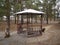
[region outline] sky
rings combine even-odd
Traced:
[[[44,1],[40,0],[41,2],[42,4],[43,2]]]

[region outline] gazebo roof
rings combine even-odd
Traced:
[[[44,12],[35,10],[33,9],[29,9],[22,11],[15,13],[15,14],[20,15],[31,14],[35,14],[33,15],[37,14],[40,15],[44,14]]]

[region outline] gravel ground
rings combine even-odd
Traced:
[[[42,36],[35,37],[29,38],[23,36],[25,35],[21,34],[20,35],[16,34],[16,32],[12,32],[11,35],[11,37],[7,38],[2,37],[4,36],[4,32],[0,32],[0,45],[60,45],[60,24],[55,24],[53,25],[52,25],[45,27],[46,29]]]

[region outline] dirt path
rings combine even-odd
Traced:
[[[30,45],[60,45],[60,24],[57,24],[53,25],[49,30],[45,31],[49,33],[49,35],[45,38],[49,37],[49,39],[42,41],[40,39],[40,42],[30,43]],[[46,33],[46,35],[47,35],[47,34]]]

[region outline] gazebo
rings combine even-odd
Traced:
[[[19,18],[17,18],[17,32],[18,34],[23,33],[27,35],[31,35],[42,34],[42,18],[45,13],[41,11],[39,11],[32,9],[28,9],[20,12],[18,12],[14,14],[18,17],[20,16],[20,20]],[[33,17],[37,17],[36,16],[40,17],[38,18],[39,20],[38,19],[39,23],[35,23],[33,19],[35,18]],[[36,27],[37,27],[37,28],[36,29]]]

